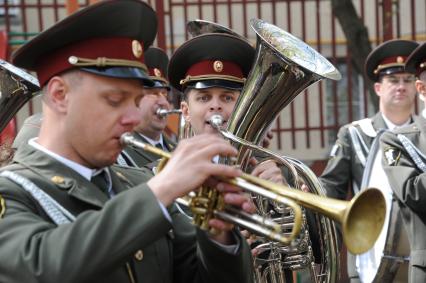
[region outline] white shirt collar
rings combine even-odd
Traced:
[[[164,149],[164,146],[163,137],[161,133],[160,136],[159,140],[154,140],[140,133],[138,133],[141,137],[145,138],[152,146],[156,146],[159,142],[161,144]]]
[[[426,118],[426,108],[422,110],[421,115],[424,117],[422,118]]]
[[[391,130],[395,130],[393,129],[398,128],[409,125],[411,122],[411,116],[409,117],[407,121],[400,125],[397,125],[393,123],[388,119],[387,119],[383,113],[381,113],[382,116],[388,129]]]
[[[91,180],[92,176],[96,175],[99,171],[104,169],[105,168],[99,169],[91,169],[59,155],[49,150],[43,146],[36,142],[37,138],[37,136],[36,138],[29,139],[28,144],[41,151],[72,169],[77,172],[89,181]]]

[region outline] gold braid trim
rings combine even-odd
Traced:
[[[2,218],[5,212],[6,208],[4,199],[0,196],[0,218]]]
[[[128,273],[130,282],[132,283],[136,283],[131,267],[129,263],[130,262],[126,262],[126,269]]]
[[[143,71],[147,73],[148,71],[146,65],[138,61],[127,60],[121,59],[116,59],[103,57],[99,57],[95,59],[83,58],[75,56],[71,56],[68,58],[68,62],[72,65],[82,67],[92,66],[99,67],[109,67],[107,66],[116,67],[120,67],[118,66],[127,67],[134,67],[143,69]]]
[[[231,81],[240,83],[244,83],[246,80],[246,78],[240,78],[232,76],[226,75],[222,75],[212,74],[210,75],[192,76],[188,76],[184,79],[180,80],[180,84],[183,85],[189,82],[194,81],[198,81],[215,79],[219,79]]]
[[[380,71],[385,68],[396,67],[404,67],[404,63],[390,63],[388,64],[378,65],[376,69],[374,70],[374,74],[378,74],[379,72]]]

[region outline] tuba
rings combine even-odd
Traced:
[[[40,89],[38,81],[36,78],[11,64],[3,60],[0,60],[0,128],[0,132],[4,129],[21,107],[28,101],[35,96]]]
[[[207,33],[223,33],[232,35],[240,38],[247,41],[247,39],[230,29],[217,23],[199,19],[195,19],[197,20],[189,21],[187,24],[187,29],[188,31],[193,37]]]
[[[39,84],[37,79],[27,73],[3,60],[0,60],[0,133],[7,126],[10,121],[22,106],[29,100],[36,95],[36,93],[39,89]],[[13,157],[13,150],[9,141],[0,145],[0,167],[10,162]]]
[[[341,76],[337,69],[321,55],[299,39],[275,26],[259,19],[253,19],[249,22],[257,35],[255,62],[237,102],[232,115],[228,122],[227,130],[220,132],[232,141],[231,143],[238,149],[237,163],[245,170],[254,147],[249,145],[258,144],[262,141],[269,127],[283,109],[302,91],[319,80],[326,79],[339,80]],[[337,233],[333,222],[323,215],[306,212],[299,239],[291,245],[285,245],[265,239],[260,239],[260,244],[257,248],[261,254],[255,258],[255,275],[257,282],[286,282],[285,274],[292,270],[308,269],[313,282],[336,282],[339,274],[339,251],[337,241]],[[307,166],[295,159],[276,155],[271,153],[272,158],[278,160],[287,167],[294,177],[293,187],[298,187],[302,184],[307,184],[309,192],[317,195],[324,196],[325,192],[314,173]],[[255,200],[260,214],[273,218],[283,227],[291,226],[293,219],[293,213],[287,208],[260,197],[256,196]]]

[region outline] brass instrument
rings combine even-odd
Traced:
[[[249,192],[257,194],[273,200],[292,208],[294,212],[295,223],[292,231],[289,236],[283,235],[281,228],[278,224],[274,222],[256,215],[251,215],[242,211],[239,211],[232,207],[225,205],[221,194],[210,188],[202,187],[196,193],[192,193],[189,200],[185,199],[179,199],[178,202],[190,208],[193,214],[193,223],[204,230],[210,230],[208,223],[211,218],[217,217],[255,232],[272,240],[286,244],[290,244],[300,231],[300,225],[302,217],[300,207],[293,201],[283,197],[273,190],[268,190],[247,181],[247,174],[243,174],[240,178],[227,179],[219,176],[218,179],[224,182],[240,187]],[[158,155],[162,157],[159,167],[161,169],[172,154],[135,139],[131,133],[124,133],[120,139],[121,144],[141,149]],[[208,191],[209,197],[203,196]]]
[[[198,19],[190,21],[187,24],[187,29],[188,33],[192,35],[193,37],[207,33],[223,33],[232,35],[240,38],[246,41],[247,41],[247,39],[230,29],[220,24],[209,21]]]
[[[219,180],[239,187],[247,191],[262,195],[271,199],[291,206],[295,213],[295,222],[292,235],[288,237],[283,236],[276,232],[268,235],[271,239],[285,243],[290,243],[293,238],[293,234],[299,230],[301,222],[299,217],[301,212],[298,204],[323,214],[332,219],[341,223],[344,233],[344,239],[349,251],[355,254],[363,253],[371,248],[379,235],[383,224],[386,210],[384,197],[380,190],[373,188],[365,190],[358,194],[350,201],[344,201],[323,197],[291,188],[287,186],[278,184],[243,173],[241,177],[229,178],[218,176],[214,176]],[[152,153],[157,154],[163,158],[162,162],[166,161],[170,158],[171,154],[152,146],[137,140],[129,133],[126,133],[121,136],[120,140],[123,145],[127,145],[142,149]],[[251,230],[258,225],[245,225],[236,221],[233,216],[229,215],[221,203],[216,208],[213,204],[209,204],[202,212],[205,216],[210,214],[244,227]],[[258,226],[263,229],[253,231],[263,233],[264,227],[275,226],[267,220],[260,220],[264,226]],[[198,200],[195,196],[195,201],[206,202],[210,199]],[[204,225],[200,228],[208,229]],[[236,212],[235,207],[231,211]],[[198,210],[198,205],[194,207]],[[297,204],[294,208],[293,203]]]
[[[307,184],[309,192],[316,195],[325,196],[325,191],[315,174],[304,164],[298,160],[287,156],[281,156],[257,146],[262,140],[269,126],[276,118],[281,110],[291,102],[296,96],[313,83],[325,78],[336,80],[340,79],[341,75],[331,63],[309,46],[297,38],[273,25],[257,19],[251,21],[251,25],[257,35],[256,59],[250,74],[247,79],[243,90],[234,108],[233,116],[228,120],[228,126],[226,130],[217,128],[223,136],[229,139],[239,152],[237,161],[245,171],[252,150],[262,151],[289,169],[294,179],[293,187],[300,189],[302,184]],[[265,241],[255,248],[264,252],[266,258],[261,254],[255,257],[255,275],[257,283],[272,282],[285,283],[284,270],[295,270],[308,268],[313,282],[337,282],[339,275],[339,250],[337,242],[337,234],[333,221],[320,214],[304,214],[300,239],[295,240],[291,246]],[[260,196],[254,196],[259,214],[272,218],[283,227],[291,227],[293,220],[292,212],[287,208],[283,207]],[[214,22],[196,20],[188,23],[187,28],[190,34],[194,36],[210,32],[227,33],[237,35],[233,31]],[[223,158],[224,163],[232,162]],[[317,241],[314,246],[312,238]],[[313,237],[312,232],[319,237]],[[211,120],[210,125],[215,125]]]
[[[164,118],[168,116],[168,115],[175,114],[180,114],[182,113],[181,109],[175,109],[167,110],[169,109],[158,108],[156,111],[156,115],[160,118]]]
[[[250,153],[249,149],[257,150],[261,149],[257,145],[263,137],[266,130],[281,110],[287,105],[305,88],[311,84],[325,77],[332,79],[340,79],[340,74],[332,65],[314,50],[298,39],[276,27],[265,22],[254,19],[251,24],[257,35],[256,61],[238,101],[234,107],[235,111],[226,131],[220,130],[221,134],[232,141],[240,151],[239,158],[244,171]],[[281,283],[286,282],[284,270],[297,270],[308,268],[313,282],[336,282],[339,275],[339,251],[337,241],[337,234],[334,224],[331,220],[319,214],[309,215],[304,214],[302,228],[299,238],[290,246],[259,239],[264,242],[255,248],[262,252],[254,257],[256,283],[275,282]],[[270,151],[265,152],[285,167],[294,178],[294,187],[300,189],[302,184],[306,184],[311,192],[318,195],[325,195],[325,192],[314,173],[305,164],[291,157],[280,156]],[[293,220],[292,211],[260,196],[254,196],[258,213],[273,219],[283,227],[291,227]],[[233,31],[217,23],[195,19],[187,24],[187,30],[193,36],[211,32],[227,33],[240,36]],[[191,127],[185,123],[181,123],[181,137],[188,137],[191,133]],[[313,239],[318,241],[313,246],[312,233],[319,236]],[[228,163],[227,159],[221,162]]]
[[[0,132],[6,127],[9,122],[23,105],[32,98],[37,95],[37,93],[40,89],[38,81],[36,78],[11,64],[3,60],[0,60]]]
[[[307,87],[324,78],[338,80],[341,76],[335,67],[316,51],[299,39],[275,26],[261,20],[253,19],[250,23],[257,36],[255,62],[237,102],[227,127],[226,131],[220,131],[222,135],[226,136],[238,150],[237,162],[245,171],[253,149],[258,150],[257,144],[261,142],[271,124],[282,110],[300,93]],[[260,245],[265,252],[255,257],[255,275],[257,283],[270,282],[284,282],[284,270],[308,269],[313,282],[337,282],[339,274],[339,250],[337,242],[338,236],[333,222],[328,218],[320,214],[307,213],[304,213],[301,235],[292,246],[287,246],[260,239],[264,243]],[[302,184],[306,184],[310,193],[324,196],[325,192],[315,174],[303,163],[293,158],[280,156],[268,150],[268,155],[288,168],[294,179],[293,187],[300,189]],[[291,226],[293,219],[290,211],[275,203],[258,196],[254,196],[260,215],[272,217],[278,224]],[[222,162],[229,163],[225,158]]]

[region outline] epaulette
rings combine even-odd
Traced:
[[[408,125],[404,127],[398,128],[393,131],[396,134],[409,134],[419,132],[420,130],[415,123]]]
[[[351,124],[354,126],[359,126],[363,133],[373,138],[377,136],[377,133],[372,124],[372,120],[369,118],[365,118],[360,120],[354,121]]]

